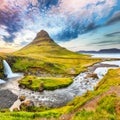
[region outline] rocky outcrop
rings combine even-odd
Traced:
[[[25,100],[26,98],[26,96],[20,96],[19,99],[21,102]]]
[[[29,100],[27,101],[26,101],[22,103],[21,102],[20,109],[21,110],[29,111],[30,108],[34,106],[34,105],[33,101]]]
[[[13,94],[11,91],[7,90],[0,90],[0,109],[9,108],[10,108],[17,99],[18,98],[17,95]]]

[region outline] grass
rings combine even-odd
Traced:
[[[120,116],[119,112],[116,111],[116,107],[120,107],[119,106],[115,104],[119,101],[120,103],[120,99],[119,96],[117,96],[115,91],[113,89],[113,92],[109,94],[107,94],[103,96],[101,96],[97,104],[98,104],[94,110],[95,111],[88,111],[83,109],[82,111],[78,112],[76,111],[76,113],[74,117],[73,116],[72,120],[94,120],[92,119],[99,120],[119,120],[119,114]],[[95,91],[91,92],[88,91],[85,95],[81,97],[77,97],[72,101],[67,105],[69,105],[74,106],[73,111],[76,110],[88,102],[89,101],[93,99],[97,96],[104,94],[109,90],[110,90],[111,87],[120,87],[120,69],[116,69],[118,70],[109,70],[109,72],[107,74],[98,85],[95,89]]]
[[[32,90],[37,91],[41,88],[39,87],[43,87],[44,90],[54,90],[60,88],[66,87],[70,85],[73,81],[71,78],[61,78],[47,77],[41,77],[31,76],[27,76],[25,77],[21,80],[19,82],[20,85],[25,85],[27,89],[28,88]],[[44,86],[41,85],[42,83],[43,85]]]
[[[72,107],[68,106],[64,106],[66,107],[51,109],[53,110],[48,110],[40,112],[24,112],[26,111],[18,112],[10,112],[0,113],[0,120],[9,120],[7,119],[12,120],[39,120],[43,118],[45,119],[48,118],[54,118],[58,119],[58,117],[61,117],[59,116],[65,113],[68,113],[70,108]]]
[[[8,116],[9,118],[9,120],[24,120],[22,119],[31,120],[39,120],[43,118],[53,118],[57,120],[58,120],[59,117],[64,114],[71,114],[71,111],[73,115],[71,119],[72,120],[119,120],[120,116],[119,106],[120,100],[119,95],[118,97],[116,93],[113,88],[112,90],[114,91],[112,93],[102,96],[102,94],[104,94],[108,91],[109,91],[111,87],[120,87],[120,69],[112,70],[110,70],[98,85],[95,89],[95,91],[88,91],[85,95],[76,97],[76,98],[65,106],[61,108],[52,109],[39,112],[14,112],[12,113],[8,112],[0,114],[0,116],[1,120],[7,120]],[[89,101],[95,98],[97,96],[101,96],[98,101],[97,106],[93,109],[95,110],[88,110],[84,109],[80,111],[79,107],[80,108]]]
[[[115,111],[115,107],[116,97],[114,95],[110,95],[106,96],[100,99],[97,107],[95,111],[88,111],[83,109],[82,111],[76,113],[74,117],[73,116],[72,120],[95,120],[93,119],[98,120],[116,120],[117,118],[117,116]]]
[[[71,77],[73,77],[82,72],[86,70],[88,66],[90,66],[97,62],[101,62],[101,59],[96,59],[89,56],[72,52],[65,49],[57,45],[55,42],[46,40],[46,38],[37,38],[38,42],[34,42],[30,44],[22,49],[12,54],[7,55],[7,60],[10,65],[14,71],[20,72],[24,72],[26,75],[31,74],[31,76],[26,76],[22,81],[21,79],[20,84],[24,84],[28,88],[36,91],[37,90],[41,87],[41,82],[44,89],[50,90],[67,86],[72,83]],[[48,110],[43,110],[35,108],[29,112],[23,112],[25,111],[17,112],[10,112],[0,113],[0,120],[34,120],[39,120],[42,118],[54,118],[58,119],[61,115],[65,114],[69,114],[73,113],[75,115],[71,118],[74,120],[113,120],[118,118],[119,114],[119,112],[116,112],[116,106],[119,99],[116,95],[113,94],[102,97],[101,98],[98,102],[98,105],[94,111],[89,111],[85,110],[79,111],[79,108],[85,104],[89,101],[93,99],[97,96],[102,94],[109,90],[111,86],[120,86],[120,69],[116,69],[118,70],[110,70],[108,73],[95,89],[93,92],[89,91],[84,95],[80,97],[76,97],[73,101],[70,102],[65,106],[61,108],[52,109]],[[42,75],[43,73],[46,77],[47,78],[41,77],[36,77],[32,75]],[[48,75],[55,76],[55,77],[47,77]],[[57,76],[61,76],[61,78],[55,78]],[[4,59],[3,57],[0,59]]]
[[[84,71],[87,70],[87,67],[95,63],[101,61],[98,59],[92,59],[88,57],[80,55],[76,55],[79,57],[77,58],[71,57],[66,59],[66,58],[62,57],[64,58],[60,58],[54,57],[56,58],[50,58],[50,57],[45,59],[39,58],[39,55],[38,58],[30,58],[27,56],[21,57],[23,56],[12,56],[12,62],[10,58],[10,61],[8,57],[8,61],[14,71],[16,71],[28,73],[36,74],[36,71],[40,73],[41,74],[47,74],[45,75],[49,74],[54,76],[59,75],[64,76],[62,77],[67,76],[75,76],[79,74],[79,73]]]
[[[22,71],[26,73],[30,73],[35,74],[37,70],[38,72],[39,70],[40,74],[46,74],[46,77],[49,73],[52,76],[60,75],[64,77],[65,76],[75,76],[81,72],[85,71],[87,68],[89,66],[95,63],[100,61],[100,59],[91,58],[90,56],[76,53],[74,52],[72,52],[58,45],[49,38],[45,37],[46,38],[37,38],[30,44],[20,50],[15,52],[12,54],[8,55],[8,61],[11,65],[13,70],[16,71]],[[37,41],[37,42],[35,41],[36,39]]]

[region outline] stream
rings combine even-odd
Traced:
[[[25,97],[26,95],[26,100],[32,100],[36,106],[40,106],[42,105],[47,106],[52,108],[57,107],[64,106],[65,104],[73,99],[74,99],[74,97],[83,95],[85,93],[89,90],[91,90],[93,91],[95,86],[97,85],[107,72],[108,70],[112,68],[113,69],[120,67],[120,62],[119,60],[117,61],[107,61],[99,63],[96,64],[90,67],[89,67],[87,71],[83,73],[81,73],[76,77],[74,79],[72,84],[66,88],[58,89],[53,91],[49,91],[45,90],[42,92],[36,92],[26,89],[22,89],[18,87],[18,80],[20,80],[23,76],[17,78],[11,79],[9,79],[9,81],[2,85],[1,90],[7,89],[11,91],[18,96],[24,95]],[[85,77],[89,74],[91,74],[92,73],[96,73],[98,77],[99,78],[92,79],[94,78]],[[16,102],[17,105],[21,103],[17,101]]]

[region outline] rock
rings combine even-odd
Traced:
[[[20,110],[18,108],[14,108],[13,111],[14,112],[18,112]]]
[[[19,97],[20,101],[24,101],[26,98],[26,96],[21,96]]]
[[[21,110],[28,110],[30,108],[28,107],[33,107],[34,106],[34,102],[30,100],[27,101],[22,103],[21,102],[20,109]]]
[[[44,90],[44,82],[41,82],[39,87],[38,91],[41,92]]]
[[[20,84],[19,83],[19,87],[23,89],[27,88],[26,87],[26,85]]]
[[[9,108],[11,107],[18,98],[18,96],[14,94],[10,91],[8,90],[0,90],[0,109]]]
[[[0,111],[1,113],[10,112],[9,109],[0,109]]]
[[[86,74],[88,75],[84,78],[89,78],[98,79],[98,77],[96,73],[92,73],[90,74]]]
[[[32,85],[32,80],[28,80],[29,85]]]

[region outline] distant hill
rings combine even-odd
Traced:
[[[77,52],[81,53],[120,53],[120,49],[114,48],[110,48],[112,49],[102,49],[98,51],[85,51],[83,50]]]

